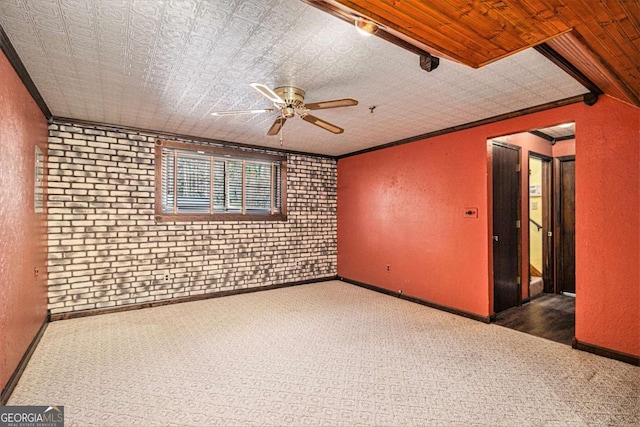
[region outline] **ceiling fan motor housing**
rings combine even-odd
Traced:
[[[299,88],[291,86],[282,86],[272,90],[268,87],[260,83],[252,83],[251,86],[261,94],[272,102],[278,113],[278,115],[267,133],[268,136],[273,136],[279,133],[287,119],[295,117],[297,115],[303,120],[335,134],[341,134],[345,130],[308,113],[313,110],[318,110],[354,106],[358,105],[358,100],[351,98],[345,98],[314,102],[307,104],[304,103],[305,91]],[[274,109],[263,109],[259,110],[244,110],[213,112],[212,115],[224,115],[247,114],[274,112]]]
[[[295,87],[287,86],[275,88],[274,92],[284,100],[286,105],[282,109],[282,113],[284,117],[290,118],[294,116],[296,110],[304,105],[304,98],[305,94],[304,90]]]

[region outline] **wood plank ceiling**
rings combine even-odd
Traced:
[[[477,68],[522,50],[545,42],[609,95],[640,107],[640,0],[432,0],[428,1],[410,0],[338,0],[306,1],[327,10],[327,5],[346,13],[368,18],[380,24],[389,32],[398,34],[405,40],[434,54]]]

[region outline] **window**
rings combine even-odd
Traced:
[[[156,171],[156,221],[177,220],[286,220],[286,158],[278,156],[162,140],[157,140],[155,149]]]

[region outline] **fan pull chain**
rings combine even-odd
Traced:
[[[280,145],[282,148],[283,144],[283,140],[284,126],[282,126],[280,130]]]

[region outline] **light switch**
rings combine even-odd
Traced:
[[[464,210],[464,217],[467,218],[477,218],[478,216],[478,208],[472,207],[465,207]]]

